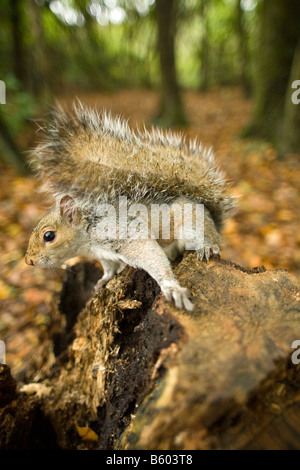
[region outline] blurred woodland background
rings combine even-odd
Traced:
[[[5,341],[7,348],[7,362],[15,375],[21,377],[26,370],[27,357],[32,354],[49,322],[49,304],[60,289],[63,275],[25,266],[24,257],[30,232],[37,219],[46,211],[52,201],[38,192],[39,184],[31,173],[26,161],[28,151],[39,139],[37,123],[45,117],[56,101],[68,107],[76,96],[89,105],[105,108],[128,118],[130,126],[155,124],[167,128],[171,127],[214,148],[218,161],[232,183],[232,193],[239,196],[239,212],[226,223],[222,256],[249,268],[263,264],[268,268],[285,268],[297,276],[300,272],[300,1],[294,0],[2,0],[0,4],[0,77],[6,88],[6,103],[0,104],[0,339]]]

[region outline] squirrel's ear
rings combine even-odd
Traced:
[[[74,206],[74,202],[73,198],[67,195],[61,199],[59,204],[60,208],[60,213],[63,217],[67,218],[71,225],[72,224],[76,224],[79,218],[78,215],[78,211]]]

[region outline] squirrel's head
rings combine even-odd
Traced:
[[[85,232],[81,227],[81,219],[80,212],[72,206],[73,200],[68,196],[64,196],[61,200],[59,206],[41,218],[33,229],[29,242],[25,258],[25,262],[29,265],[36,265],[45,268],[59,268],[66,260],[79,255],[79,250],[85,243]]]

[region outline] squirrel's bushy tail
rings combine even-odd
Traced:
[[[204,203],[216,222],[219,226],[226,215],[235,205],[234,198],[227,194],[227,183],[222,172],[216,166],[212,150],[206,148],[196,141],[186,142],[183,136],[169,132],[165,133],[156,129],[132,132],[127,121],[119,117],[113,118],[110,114],[85,107],[78,101],[73,106],[72,111],[66,112],[59,106],[53,112],[52,119],[41,128],[44,138],[31,153],[33,163],[46,189],[55,197],[70,195],[78,206],[84,208],[102,202],[113,202],[118,195],[126,195],[129,199],[140,202],[146,200],[169,202],[180,196],[186,196]]]

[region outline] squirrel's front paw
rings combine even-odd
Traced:
[[[176,307],[180,309],[184,308],[189,311],[193,311],[193,305],[189,298],[189,294],[187,289],[182,287],[175,281],[166,281],[161,288],[163,293],[168,301],[170,302],[174,300]]]
[[[203,247],[201,249],[197,250],[197,256],[200,261],[203,261],[204,258],[207,261],[209,261],[211,255],[220,256],[220,250],[217,244],[212,244],[214,245],[205,242]]]

